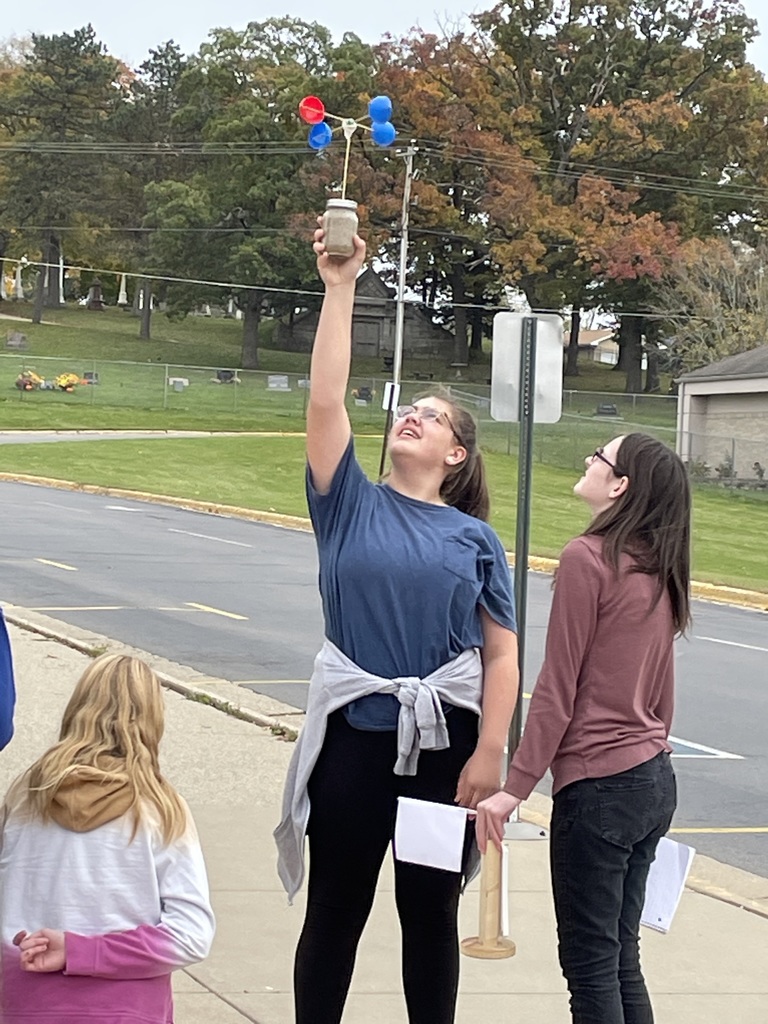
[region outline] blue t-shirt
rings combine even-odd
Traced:
[[[385,484],[372,484],[357,464],[352,438],[326,495],[317,494],[307,473],[307,497],[319,552],[319,581],[327,638],[364,670],[386,678],[405,676],[424,677],[465,650],[483,645],[481,606],[499,624],[515,632],[516,622],[511,576],[502,545],[493,529],[486,523],[449,506],[435,505],[408,497]],[[396,695],[374,694],[349,704],[345,710],[349,722],[359,728],[381,730],[396,729],[399,705]]]
[[[0,749],[4,748],[10,741],[13,735],[13,718],[15,702],[15,690],[11,648],[6,626],[2,611],[0,611]]]

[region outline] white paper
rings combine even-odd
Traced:
[[[641,916],[641,924],[660,932],[668,932],[682,895],[695,852],[694,848],[663,837],[658,845],[655,859],[650,868],[646,888],[645,902]]]
[[[395,828],[394,843],[395,856],[398,860],[457,872],[461,871],[467,816],[466,808],[403,797],[399,797]]]

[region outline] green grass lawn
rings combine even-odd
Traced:
[[[0,302],[0,313],[23,318],[26,322],[0,319],[0,338],[15,330],[26,334],[29,348],[20,355],[30,361],[51,356],[70,362],[85,363],[90,360],[123,360],[142,363],[216,367],[240,367],[243,326],[242,321],[220,317],[189,316],[172,320],[159,310],[153,311],[151,322],[151,340],[139,340],[139,320],[129,312],[113,307],[107,307],[101,311],[89,311],[72,303],[60,309],[45,310],[42,325],[31,324],[31,302]],[[305,374],[308,368],[309,353],[281,351],[271,347],[275,322],[267,318],[261,323],[259,358],[261,370]],[[443,358],[410,359],[406,353],[403,368],[405,377],[411,371],[435,374],[436,378],[455,377],[455,372]],[[462,372],[465,379],[484,383],[490,374],[490,354],[473,352],[469,367]],[[353,360],[353,374],[362,377],[383,376],[383,364],[380,358],[356,356]]]
[[[31,324],[32,303],[28,302],[0,301],[0,313],[21,318],[26,322],[0,319],[0,336],[16,330],[26,334],[30,348],[23,355],[31,362],[45,356],[57,357],[69,362],[82,363],[92,360],[122,360],[140,363],[240,367],[243,322],[221,317],[188,316],[183,319],[172,320],[159,310],[152,312],[150,341],[138,339],[139,320],[129,312],[111,306],[96,313],[71,303],[60,309],[45,310],[42,325]],[[564,379],[564,391],[621,393],[624,389],[624,374],[606,365],[592,362],[581,356],[579,363],[579,376]],[[264,319],[261,326],[260,368],[266,371],[304,374],[308,366],[308,353],[280,351],[271,346],[276,321]],[[455,381],[455,371],[446,360],[435,357],[412,358],[405,352],[402,378],[407,379],[414,373],[433,374],[436,379]],[[491,373],[490,341],[486,339],[482,352],[471,351],[469,366],[461,370],[464,381],[485,385]],[[383,365],[380,358],[354,356],[352,370],[353,376],[382,378]],[[638,398],[650,405],[665,406],[653,397]],[[666,393],[669,380],[662,379],[662,394]]]
[[[269,438],[253,437],[170,440],[62,442],[54,444],[6,445],[0,447],[0,469],[84,483],[125,488],[296,515],[307,515],[303,492],[304,443],[301,437]],[[694,524],[694,571],[699,580],[768,591],[768,547],[765,543],[768,502],[757,495],[736,494],[699,487],[695,493]],[[531,553],[555,558],[566,541],[582,529],[587,521],[586,509],[571,491],[576,478],[574,471],[537,463],[534,472],[531,537]],[[516,488],[516,459],[488,451],[487,462],[494,512],[493,522],[508,550],[514,548]],[[362,463],[371,477],[377,473],[381,448],[380,438],[358,437],[357,448]]]

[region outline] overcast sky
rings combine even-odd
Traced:
[[[467,11],[491,9],[494,0],[477,4],[469,0],[402,0],[353,4],[348,0],[329,0],[323,5],[304,0],[265,0],[255,3],[250,0],[218,0],[214,3],[190,0],[133,0],[129,3],[103,2],[98,6],[92,5],[90,19],[98,35],[112,54],[134,67],[142,62],[150,49],[169,39],[175,40],[186,54],[195,52],[213,26],[242,27],[250,21],[282,16],[289,11],[292,16],[326,25],[338,40],[345,31],[352,31],[367,42],[377,42],[387,31],[395,36],[404,35],[413,24],[432,32],[440,25],[456,25]],[[70,32],[81,24],[72,6],[57,0],[7,0],[0,22],[0,36]],[[745,11],[763,27],[764,34],[750,49],[748,58],[768,76],[768,16],[764,0],[742,0]]]

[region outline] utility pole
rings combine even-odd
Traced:
[[[414,175],[413,165],[416,148],[410,144],[405,151],[405,176],[402,205],[400,250],[394,349],[393,356],[392,381],[388,393],[387,411],[379,470],[379,477],[383,476],[386,454],[387,439],[393,422],[393,411],[398,403],[402,364],[404,332],[405,290],[407,266],[410,201],[411,188]]]

